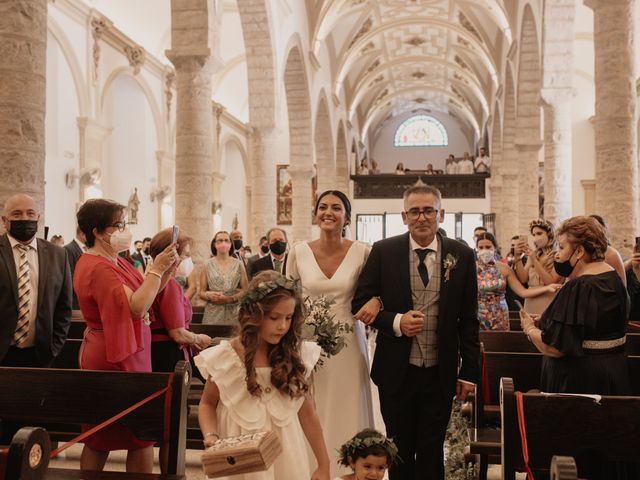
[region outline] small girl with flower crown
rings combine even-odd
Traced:
[[[358,433],[342,446],[339,451],[340,455],[339,463],[349,467],[353,470],[352,474],[337,478],[334,480],[382,480],[388,468],[398,460],[398,451],[394,442],[379,432],[373,429],[364,429]]]
[[[274,271],[264,271],[255,276],[239,302],[240,335],[206,350],[195,358],[196,365],[207,380],[199,406],[198,417],[206,449],[222,438],[270,430],[277,432],[284,451],[267,471],[233,476],[232,480],[297,480],[302,479],[329,480],[329,459],[319,421],[308,393],[308,378],[320,356],[320,347],[314,343],[301,341],[302,301],[298,282],[285,277]],[[316,471],[310,472],[305,436],[317,461]]]

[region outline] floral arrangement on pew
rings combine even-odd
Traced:
[[[305,339],[314,341],[322,348],[321,357],[317,363],[315,369],[316,370],[324,364],[324,360],[336,355],[346,346],[345,335],[353,331],[353,326],[345,322],[341,322],[335,319],[335,315],[331,313],[331,308],[335,303],[335,299],[322,295],[315,298],[306,297],[304,301],[305,322],[302,327],[302,335]]]

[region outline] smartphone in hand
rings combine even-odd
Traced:
[[[634,253],[640,253],[640,237],[635,237],[635,240]]]
[[[180,230],[178,225],[173,225],[172,231],[172,235],[171,244],[176,244],[178,241],[179,234],[179,230]]]

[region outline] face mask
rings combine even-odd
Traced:
[[[276,241],[270,244],[270,250],[273,254],[277,255],[281,255],[285,252],[287,247],[287,243],[283,241]]]
[[[176,277],[188,277],[192,273],[194,266],[193,261],[191,257],[185,257],[180,263],[176,271]]]
[[[261,252],[266,255],[267,253],[268,255],[270,248],[269,250],[269,245],[263,245],[259,248],[261,248]]]
[[[11,220],[9,227],[9,232],[11,236],[18,240],[23,242],[27,241],[31,239],[36,235],[37,231],[37,220]]]
[[[487,264],[495,259],[495,250],[492,249],[488,250],[485,249],[483,250],[478,251],[477,256],[480,261],[485,264]]]
[[[235,239],[237,240],[233,240],[233,246],[235,250],[239,250],[243,245],[243,243],[242,239]]]
[[[215,246],[217,252],[220,253],[227,253],[229,252],[231,247],[229,243],[220,243]]]
[[[146,247],[144,250],[144,253],[147,255],[151,254],[150,253],[150,247]]]
[[[137,247],[136,250],[139,254],[142,250],[142,249],[141,247]]]
[[[577,261],[575,265],[571,265],[571,259],[576,251],[574,250],[570,257],[564,262],[560,262],[554,261],[554,268],[557,274],[563,277],[569,277],[573,271],[578,262]]]
[[[534,244],[537,249],[539,249],[544,247],[547,245],[548,241],[545,237],[536,237],[536,239],[534,239]]]
[[[109,243],[112,249],[117,253],[128,250],[130,246],[132,238],[132,233],[126,228],[123,232],[116,231],[111,234]]]

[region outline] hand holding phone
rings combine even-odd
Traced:
[[[635,240],[634,253],[640,253],[640,237],[635,237]]]
[[[177,225],[173,225],[172,231],[172,235],[171,244],[177,244],[179,235],[179,226]]]

